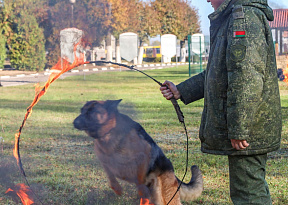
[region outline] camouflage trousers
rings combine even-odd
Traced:
[[[235,205],[272,205],[272,203],[268,185],[265,179],[265,175],[266,171],[265,169],[267,160],[267,154],[262,155],[238,156],[228,156],[229,164],[230,189],[230,196],[234,204]]]

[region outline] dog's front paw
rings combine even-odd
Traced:
[[[140,184],[142,185],[137,185],[138,193],[139,196],[141,197],[148,198],[150,196],[150,192],[146,185]]]

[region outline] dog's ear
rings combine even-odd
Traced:
[[[117,108],[119,104],[122,100],[122,99],[118,100],[107,100],[105,103],[105,108],[109,111],[117,111]]]

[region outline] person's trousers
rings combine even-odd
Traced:
[[[265,179],[265,175],[266,171],[265,169],[267,160],[267,153],[262,155],[240,156],[228,156],[229,164],[230,189],[230,196],[234,204],[235,205],[272,205],[272,203],[268,185]]]

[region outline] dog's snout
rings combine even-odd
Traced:
[[[84,128],[84,125],[83,120],[81,116],[81,115],[77,117],[73,122],[74,128],[81,130],[85,129]]]

